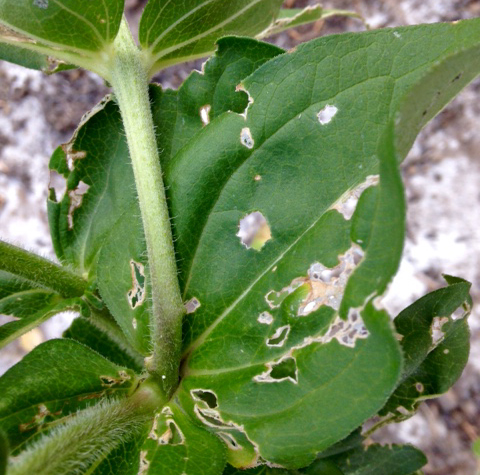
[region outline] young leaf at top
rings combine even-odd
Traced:
[[[283,0],[233,0],[226,2],[222,0],[188,0],[180,3],[170,0],[150,0],[145,8],[140,22],[139,33],[139,39],[142,46],[146,51],[147,59],[151,73],[176,63],[206,56],[214,51],[214,45],[221,36],[234,35],[254,36],[266,28],[276,18]]]
[[[0,378],[0,425],[8,436],[12,449],[17,451],[23,447],[26,442],[49,430],[57,420],[65,420],[79,409],[84,408],[101,399],[110,396],[125,396],[136,386],[136,379],[133,371],[115,365],[83,345],[71,340],[50,340],[37,347]]]

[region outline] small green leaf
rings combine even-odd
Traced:
[[[330,458],[342,471],[344,475],[412,475],[427,463],[427,459],[423,453],[414,447],[408,445],[398,446],[400,445],[384,446],[375,444],[365,447],[360,447],[351,451]],[[310,475],[317,474],[309,469],[305,472]],[[312,467],[316,467],[314,462]]]
[[[151,73],[176,63],[206,56],[213,52],[216,41],[223,36],[231,35],[246,36],[253,36],[266,28],[276,18],[283,0],[233,0],[226,2],[222,0],[188,0],[181,3],[164,0],[150,0],[144,11],[140,22],[139,33],[140,43],[146,50]]]
[[[132,371],[115,365],[83,345],[72,340],[51,340],[37,347],[0,378],[0,424],[8,435],[12,448],[17,450],[34,437],[49,430],[59,420],[63,421],[78,410],[86,407],[102,398],[109,396],[125,396],[135,387],[136,381]]]
[[[154,422],[149,434],[141,449],[141,467],[145,467],[145,473],[149,475],[181,475],[185,473],[192,475],[216,475],[222,473],[226,463],[225,449],[220,439],[211,434],[207,430],[196,425],[190,419],[175,403],[164,407],[160,413],[156,414]]]
[[[0,4],[0,24],[14,31],[19,35],[23,35],[35,41],[39,41],[46,45],[66,48],[73,50],[99,51],[113,41],[118,31],[123,12],[124,0],[106,0],[95,2],[90,2],[87,7],[81,0],[3,0]],[[0,42],[7,33],[0,29]]]
[[[107,334],[96,327],[85,318],[80,317],[75,319],[70,327],[64,332],[63,337],[75,340],[90,348],[117,365],[129,368],[140,374],[143,368],[143,362],[136,357],[130,355],[127,348],[123,348]]]
[[[0,349],[22,335],[31,330],[50,318],[57,314],[68,310],[72,310],[82,312],[88,312],[83,301],[77,298],[71,299],[61,299],[57,294],[46,294],[40,291],[28,291],[15,294],[0,301],[0,308],[3,303],[8,311],[18,315],[23,315],[22,318],[3,324],[0,328]],[[24,308],[24,304],[30,304],[28,303],[43,304],[31,309]],[[16,305],[19,301],[21,305],[17,311]]]
[[[402,420],[413,415],[421,401],[437,396],[447,391],[460,376],[468,359],[469,349],[469,332],[466,317],[469,305],[469,290],[472,285],[463,280],[450,278],[452,282],[449,286],[431,293],[422,298],[400,313],[394,321],[397,331],[401,337],[400,341],[405,357],[405,365],[399,385],[380,413],[389,419]],[[460,318],[455,320],[451,317],[457,309],[465,314]]]

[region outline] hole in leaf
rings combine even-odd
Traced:
[[[434,317],[431,328],[432,343],[434,347],[438,345],[444,338],[446,334],[442,331],[443,325],[449,322],[449,317]]]
[[[218,434],[226,444],[229,449],[233,450],[240,450],[242,447],[231,434],[223,432],[218,432],[217,434]]]
[[[254,148],[254,140],[251,133],[250,129],[247,127],[241,130],[240,138],[241,144],[250,149]]]
[[[161,445],[183,445],[185,440],[184,436],[176,423],[172,419],[166,420],[167,426],[167,430],[158,439],[158,443]]]
[[[325,125],[331,122],[332,119],[334,118],[338,111],[337,107],[332,105],[326,105],[325,107],[318,112],[317,116],[318,120],[321,125]]]
[[[262,312],[257,319],[258,322],[262,324],[266,324],[269,325],[274,322],[272,321],[274,320],[272,315],[268,312]]]
[[[272,237],[270,228],[266,219],[261,212],[256,211],[249,214],[240,220],[239,226],[239,230],[236,236],[240,238],[241,243],[248,249],[252,249],[260,251],[263,247]]]
[[[290,331],[290,325],[285,325],[287,326],[279,327],[271,337],[267,339],[267,346],[275,347],[279,347],[283,346],[283,345],[287,339],[288,335]]]
[[[201,306],[200,302],[197,298],[193,297],[193,298],[186,302],[185,305],[186,313],[189,314],[193,313]]]
[[[198,401],[202,401],[207,404],[208,408],[214,409],[218,407],[218,401],[216,396],[212,391],[200,389],[196,389],[198,390],[192,390],[191,393],[194,400]]]
[[[295,358],[289,356],[283,358],[276,362],[271,363],[267,363],[268,370],[261,374],[254,377],[254,381],[262,383],[272,383],[285,381],[289,381],[296,384],[298,380],[297,375],[297,367]]]
[[[379,175],[369,175],[364,182],[360,184],[356,187],[347,191],[340,198],[330,209],[334,209],[338,211],[346,220],[350,220],[356,208],[359,199],[363,192],[368,188],[372,186],[376,186],[379,182]]]
[[[54,191],[55,202],[59,202],[63,200],[67,187],[66,178],[61,174],[54,170],[50,170],[49,177],[49,181],[48,188]],[[53,201],[53,196],[49,198]]]
[[[277,380],[290,379],[297,381],[297,376],[296,372],[297,372],[296,360],[292,357],[288,357],[277,364],[272,366],[272,371],[271,369],[270,375],[272,378]]]
[[[49,5],[49,1],[47,0],[34,0],[33,5],[42,9],[47,9]]]
[[[69,230],[73,229],[74,224],[73,221],[73,215],[75,210],[81,207],[82,201],[83,201],[83,197],[87,192],[90,187],[82,181],[80,181],[75,189],[68,191],[68,195],[70,199],[70,203],[67,217],[68,225]]]
[[[145,287],[145,277],[144,266],[140,263],[131,260],[130,262],[132,279],[132,289],[128,291],[127,296],[128,301],[132,310],[139,306],[143,304],[145,299],[146,294]]]

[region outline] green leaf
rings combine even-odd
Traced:
[[[401,312],[394,321],[397,332],[402,336],[400,340],[405,358],[405,365],[399,385],[380,413],[389,419],[402,420],[412,416],[421,402],[426,399],[435,397],[447,391],[460,376],[468,359],[469,349],[469,331],[466,316],[469,310],[469,292],[471,284],[460,279],[453,279],[449,286],[428,294]],[[452,318],[457,308],[464,314],[457,319]]]
[[[146,354],[149,349],[149,298],[145,297],[143,305],[137,301],[134,309],[128,304],[127,295],[134,287],[132,272],[146,265],[143,235],[131,166],[120,116],[116,104],[108,97],[83,120],[73,139],[54,153],[50,163],[51,171],[65,177],[68,190],[62,198],[51,191],[48,206],[51,232],[56,253],[60,260],[89,274],[91,280],[95,279],[97,262],[100,249],[107,242],[103,257],[104,266],[99,281],[102,296],[124,331],[140,351]],[[162,161],[164,165],[193,136],[204,128],[200,112],[201,106],[210,105],[210,121],[229,110],[240,113],[248,103],[246,93],[234,91],[238,83],[262,64],[282,51],[274,46],[247,39],[221,40],[216,56],[206,63],[204,74],[194,72],[178,91],[163,91],[154,85],[150,90]],[[80,190],[84,191],[80,206],[73,195],[81,183]],[[132,327],[135,318],[137,328]]]
[[[274,22],[267,28],[256,36],[259,39],[265,38],[302,25],[314,22],[334,16],[341,16],[352,17],[362,19],[362,18],[358,13],[343,10],[331,9],[325,9],[319,4],[315,5],[311,5],[304,8],[281,9],[278,16]]]
[[[185,473],[192,475],[212,475],[221,474],[226,464],[225,449],[220,439],[192,422],[189,416],[184,413],[176,404],[170,404],[162,409],[155,417],[153,425],[147,438],[142,447],[141,466],[145,467],[145,473],[151,475],[181,475]]]
[[[7,463],[8,463],[9,447],[8,440],[4,433],[0,430],[0,475],[6,475]]]
[[[139,359],[131,355],[127,348],[122,347],[119,343],[113,340],[110,336],[93,325],[88,319],[80,317],[75,319],[70,327],[64,332],[63,337],[71,339],[83,344],[106,358],[110,361],[118,365],[132,369],[137,373],[141,373],[143,369],[143,361],[139,361]]]
[[[12,293],[0,299],[0,313],[15,317],[15,320],[4,324],[0,326],[0,348],[2,348],[22,335],[31,330],[50,318],[59,313],[69,310],[74,310],[87,314],[88,311],[83,300],[78,298],[66,299],[62,299],[58,294],[41,289],[31,289]],[[6,273],[2,273],[4,277]]]
[[[242,83],[252,102],[244,117],[226,113],[194,137],[176,156],[166,169],[184,299],[196,302],[185,323],[184,377],[179,395],[182,405],[207,425],[215,423],[197,411],[209,409],[191,401],[196,390],[209,391],[216,396],[218,407],[213,410],[221,429],[242,427],[264,459],[292,468],[307,464],[315,454],[341,439],[361,423],[367,412],[375,413],[394,388],[400,361],[385,313],[376,314],[369,304],[361,314],[369,334],[366,339],[358,320],[355,347],[344,346],[349,342],[328,340],[329,331],[337,329],[334,308],[343,290],[340,278],[332,303],[321,297],[327,284],[316,284],[314,271],[335,267],[348,250],[354,269],[358,248],[350,241],[350,223],[332,208],[343,208],[342,203],[361,191],[369,175],[376,174],[381,156],[379,197],[368,219],[373,224],[365,257],[349,280],[342,305],[342,316],[356,318],[368,299],[383,292],[398,266],[403,244],[404,217],[403,188],[393,161],[403,156],[394,149],[392,120],[408,90],[427,73],[433,64],[478,41],[479,19],[454,25],[434,25],[323,38],[297,48],[296,52],[274,58]],[[264,237],[271,235],[259,252],[248,240],[242,247],[241,221],[251,213]],[[348,404],[361,395],[368,399],[369,408],[364,403]],[[451,97],[450,90],[440,101],[444,105]],[[211,179],[207,194],[202,184]],[[419,124],[414,121],[411,130],[419,131]],[[366,363],[357,367],[362,356]],[[319,307],[315,314],[304,315]]]
[[[0,4],[0,24],[12,31],[0,30],[0,42],[3,37],[7,40],[12,37],[12,32],[16,33],[18,41],[23,42],[26,46],[32,42],[40,42],[50,47],[58,47],[76,51],[98,51],[104,49],[106,45],[113,41],[118,31],[123,12],[124,4],[123,0],[104,0],[96,2],[89,2],[88,7],[80,0],[3,0]],[[30,38],[27,42],[22,36]]]
[[[8,436],[12,448],[17,450],[33,438],[55,426],[57,420],[63,421],[78,410],[86,407],[107,396],[125,396],[135,387],[136,381],[133,371],[117,366],[78,342],[67,340],[50,340],[37,347],[0,378],[0,424]]]
[[[417,449],[408,445],[400,446],[396,445],[388,446],[382,446],[376,444],[365,447],[361,447],[334,457],[329,459],[337,465],[344,475],[411,475],[424,466],[427,462],[425,455]],[[315,466],[317,462],[304,472],[309,475],[316,475]],[[323,475],[323,471],[318,473]]]
[[[30,69],[39,70],[47,70],[49,67],[48,59],[45,55],[19,47],[0,43],[0,60],[7,61]]]
[[[283,0],[232,0],[228,2],[221,0],[188,0],[180,3],[169,0],[150,0],[144,11],[140,22],[139,37],[141,45],[146,51],[147,58],[151,73],[173,64],[206,56],[213,52],[216,41],[224,35],[253,36],[266,28],[276,18]]]

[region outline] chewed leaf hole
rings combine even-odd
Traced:
[[[434,347],[436,346],[444,339],[445,335],[444,331],[442,329],[445,324],[449,322],[449,317],[434,317],[431,328],[432,343]]]
[[[265,296],[265,300],[271,309],[278,308],[287,296],[301,287],[303,287],[305,292],[305,297],[299,306],[297,314],[300,317],[304,317],[317,310],[324,305],[331,307],[335,310],[339,309],[343,294],[349,278],[362,260],[364,256],[364,252],[360,246],[352,244],[351,248],[346,251],[345,254],[339,256],[339,264],[333,268],[329,268],[321,263],[317,262],[312,263],[307,272],[307,277],[300,277],[295,279],[287,286],[278,292],[273,290],[269,291]]]
[[[37,7],[43,9],[47,9],[49,5],[49,1],[47,0],[34,0],[33,4]]]
[[[276,362],[271,363],[267,363],[268,370],[261,374],[254,377],[254,381],[262,383],[272,383],[285,381],[289,381],[297,385],[298,377],[297,375],[298,371],[295,358],[289,356],[283,358]]]
[[[254,148],[254,140],[251,133],[250,128],[246,127],[241,130],[240,138],[241,144],[250,149]]]
[[[212,391],[200,389],[190,391],[194,400],[204,402],[209,408],[214,409],[218,407],[218,401],[216,396]]]
[[[224,432],[218,432],[217,434],[226,444],[229,449],[234,450],[238,450],[242,449],[242,447],[231,434]]]
[[[347,191],[331,208],[337,210],[346,220],[350,220],[353,215],[358,203],[360,197],[365,190],[370,187],[375,186],[379,183],[379,175],[369,175],[364,182],[360,184],[356,187]]]
[[[210,116],[211,106],[207,104],[201,107],[199,112],[200,116],[201,119],[204,126],[208,125],[210,122]]]
[[[167,423],[167,429],[158,439],[158,443],[161,445],[183,445],[185,441],[184,435],[183,434],[176,423],[172,419],[168,419],[166,423]]]
[[[144,266],[140,263],[131,260],[130,262],[132,279],[132,289],[128,291],[127,296],[128,301],[130,306],[133,310],[144,303],[146,295],[145,284],[145,275]]]
[[[68,225],[68,229],[70,230],[74,228],[73,215],[75,210],[81,207],[84,195],[85,195],[90,187],[82,181],[80,181],[75,189],[68,191],[68,195],[70,199],[70,203],[67,217]]]
[[[283,346],[288,337],[288,335],[290,331],[290,325],[286,325],[286,326],[279,327],[272,336],[273,337],[268,338],[266,344],[271,347],[279,347]]]
[[[272,315],[268,312],[263,312],[258,316],[257,320],[259,323],[264,324],[270,325],[273,321],[274,320]]]
[[[261,212],[256,211],[249,214],[240,220],[238,233],[236,234],[240,239],[241,243],[248,249],[252,249],[260,251],[263,247],[272,237],[270,228],[266,219]]]
[[[318,120],[321,125],[325,125],[331,122],[332,119],[334,118],[338,111],[337,107],[333,105],[327,105],[319,111],[317,115]]]
[[[201,305],[200,301],[196,298],[194,297],[185,303],[186,314],[191,314],[195,312]]]
[[[66,179],[63,175],[54,170],[50,170],[48,187],[50,190],[54,190],[55,198],[55,202],[61,202],[65,194],[67,188],[67,184]]]

